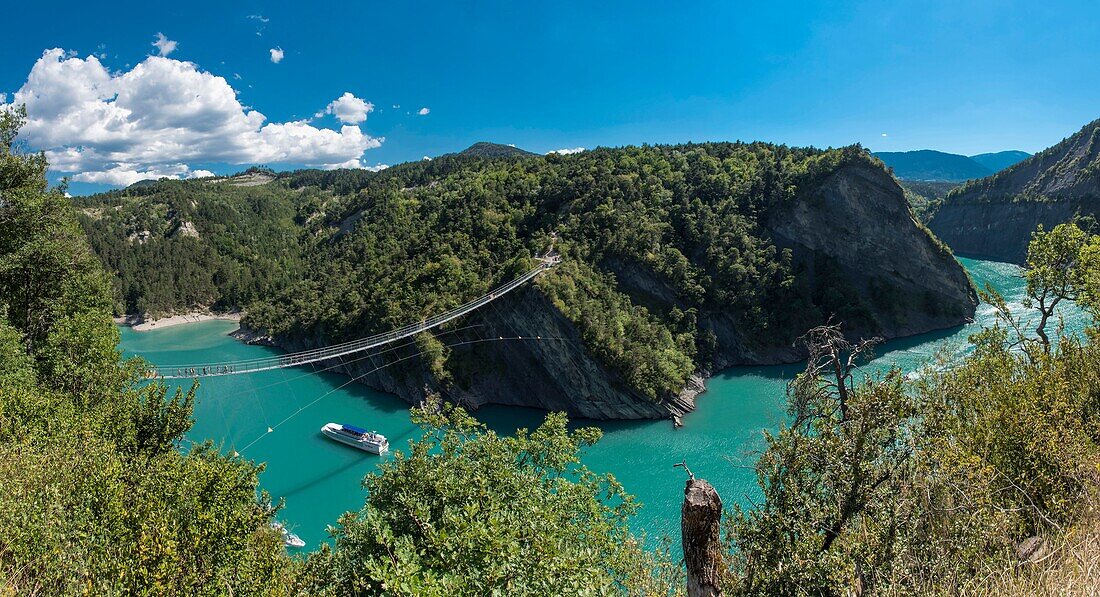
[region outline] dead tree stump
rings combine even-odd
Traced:
[[[721,499],[716,490],[705,480],[690,478],[686,484],[684,501],[682,507],[682,545],[687,574],[687,597],[716,597],[723,594],[720,587],[721,576],[724,572],[724,563],[719,533],[722,508]]]

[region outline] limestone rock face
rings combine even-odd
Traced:
[[[1094,216],[1100,212],[1100,119],[1087,125],[1077,133],[1058,144],[992,176],[972,182],[949,194],[929,223],[929,227],[958,254],[1019,263],[1024,261],[1031,234],[1039,224],[1049,229],[1077,215]]]
[[[973,202],[968,203],[958,202],[943,206],[929,223],[939,237],[951,246],[954,251],[961,255],[1020,264],[1024,264],[1031,235],[1039,224],[1048,230],[1071,219],[1076,215],[1100,215],[1100,198],[1076,198],[1054,202],[1043,201]]]
[[[846,166],[830,176],[810,198],[796,203],[786,212],[772,218],[769,229],[778,246],[791,248],[795,262],[807,267],[807,275],[816,276],[815,261],[822,255],[838,265],[842,276],[866,297],[875,291],[889,295],[889,300],[867,302],[874,320],[873,329],[845,329],[848,333],[865,336],[875,334],[888,338],[912,335],[958,325],[972,315],[977,304],[977,296],[965,272],[947,249],[913,219],[902,189],[894,179],[881,169],[864,164]]]

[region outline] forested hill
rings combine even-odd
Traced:
[[[477,142],[461,152],[457,155],[464,156],[488,158],[534,156],[537,154],[518,148],[513,145],[508,145],[486,142]]]
[[[1010,167],[1028,158],[1031,154],[1022,151],[1014,150],[1007,150],[998,152],[978,154],[969,157],[970,159],[984,166],[993,172],[996,172]]]
[[[1048,229],[1077,215],[1094,217],[1100,210],[1100,119],[1084,126],[1080,131],[1057,144],[994,175],[967,183],[948,194],[928,225],[959,253],[1022,263],[1031,233],[1039,223]]]
[[[456,328],[418,339],[421,356],[364,378],[367,383],[418,401],[427,387],[466,404],[520,403],[600,418],[659,417],[688,409],[699,387],[691,376],[738,363],[772,363],[799,358],[791,343],[808,328],[834,317],[854,335],[905,335],[956,325],[972,314],[976,300],[965,274],[947,249],[916,223],[895,180],[861,147],[822,151],[761,144],[716,144],[600,149],[579,154],[490,158],[457,154],[381,171],[301,171],[282,174],[266,184],[238,188],[231,180],[168,182],[78,200],[94,248],[117,275],[117,309],[159,314],[208,306],[246,308],[245,325],[291,349],[350,339],[427,317],[480,294],[531,266],[531,256],[548,248],[552,234],[565,262],[533,286],[504,298],[456,326],[557,338],[556,342],[506,347],[490,342],[448,347],[462,336]]]

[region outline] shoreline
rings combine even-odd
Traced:
[[[122,317],[113,317],[115,324],[125,325],[138,332],[142,332],[199,322],[217,320],[225,320],[239,322],[242,316],[241,312],[214,313],[198,311],[158,318],[146,319],[140,315],[129,315]]]

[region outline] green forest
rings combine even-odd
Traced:
[[[457,407],[431,401],[414,413],[425,434],[363,481],[369,493],[362,509],[334,521],[332,545],[306,557],[289,557],[270,522],[281,507],[257,488],[261,464],[222,454],[213,446],[185,444],[196,388],[169,396],[140,360],[121,360],[111,314],[125,298],[94,254],[63,188],[47,186],[45,157],[21,151],[15,141],[22,115],[0,114],[0,546],[0,590],[6,594],[253,594],[412,595],[681,594],[685,576],[677,553],[646,549],[627,524],[637,505],[612,476],[595,474],[580,464],[580,455],[600,439],[599,429],[570,427],[562,414],[550,414],[539,428],[499,437]],[[851,341],[830,325],[802,337],[810,355],[805,372],[788,387],[788,422],[771,434],[756,467],[762,497],[753,508],[726,510],[719,584],[730,595],[1050,594],[1100,584],[1095,564],[1100,555],[1097,490],[1100,476],[1100,328],[1069,337],[1059,334],[1058,307],[1071,303],[1100,317],[1100,239],[1070,222],[1032,237],[1025,267],[1028,301],[1012,307],[989,289],[983,298],[1001,314],[1000,324],[975,335],[968,357],[948,357],[919,379],[893,372],[868,379],[858,368],[875,343]],[[366,219],[372,226],[335,243],[335,250],[366,250],[355,238],[375,233],[384,253],[409,259],[393,268],[437,289],[431,299],[407,298],[402,309],[430,309],[455,289],[417,267],[426,258],[383,243],[386,223],[428,216],[418,204],[443,199],[444,191],[408,196],[388,177],[364,176],[368,184],[390,184],[394,195],[382,201],[326,193],[325,172],[285,180],[288,197],[318,202],[330,223],[367,209],[396,216]],[[470,209],[483,217],[439,209],[440,225],[486,227],[501,234],[439,247],[415,244],[444,265],[446,252],[477,247],[483,273],[521,263],[541,246],[507,231],[549,229],[521,192],[554,193],[541,187],[470,195],[469,203],[512,205],[515,210]],[[683,245],[655,262],[701,304],[714,300],[749,301],[731,280],[755,275],[766,292],[784,292],[783,262],[747,232],[717,244],[750,255],[734,272]],[[607,226],[607,241],[584,244],[559,221],[566,253],[610,256],[634,250],[629,238],[663,232],[644,218],[616,218],[598,204],[567,219],[570,227]],[[616,303],[609,282],[576,266],[575,286],[549,290],[563,304],[589,310]],[[790,177],[813,176],[835,159],[863,159],[857,152],[787,154]],[[270,282],[288,289],[313,287],[320,302],[335,279],[302,273]],[[305,325],[303,312],[294,308],[259,313],[274,325]],[[773,180],[758,197],[757,210],[788,197],[791,186]],[[776,147],[729,145],[708,150],[776,158]],[[260,246],[245,243],[211,259],[227,268]],[[300,254],[268,256],[298,272],[312,270]],[[331,319],[331,334],[350,334],[366,321]],[[597,185],[644,184],[609,172]],[[664,325],[658,316],[636,310],[622,317],[651,318],[649,326]],[[397,239],[417,239],[415,226],[398,226]],[[636,149],[639,156],[673,155],[672,149]],[[274,211],[290,222],[301,213],[283,206]],[[398,316],[360,297],[381,318]],[[698,206],[700,231],[714,214]],[[759,313],[753,325],[782,325]],[[176,206],[199,223],[196,206]],[[261,292],[255,280],[239,296]],[[598,306],[573,302],[574,291]],[[636,214],[662,208],[642,202]],[[551,158],[540,168],[568,167]],[[324,314],[334,316],[338,306],[325,302]],[[673,203],[668,221],[684,216]],[[614,162],[596,151],[592,163]],[[612,202],[631,196],[607,190]],[[366,203],[338,207],[351,197]]]
[[[870,294],[831,272],[832,262],[814,263],[820,276],[809,276],[788,251],[777,247],[763,228],[768,219],[846,165],[861,162],[881,170],[882,164],[859,146],[831,150],[803,149],[760,143],[709,143],[593,150],[576,155],[480,157],[484,152],[453,154],[373,172],[351,170],[290,172],[260,186],[236,186],[233,177],[202,181],[163,181],[77,200],[81,221],[108,270],[116,273],[114,312],[161,315],[205,308],[247,311],[245,324],[274,337],[321,338],[328,344],[362,337],[436,314],[481,294],[532,266],[531,257],[553,247],[564,256],[564,265],[538,280],[542,291],[579,329],[588,352],[619,373],[633,391],[653,401],[676,394],[693,372],[710,367],[716,338],[699,319],[715,312],[731,318],[745,344],[758,351],[790,346],[801,332],[834,316],[852,333],[876,334],[880,325],[873,313],[893,290],[886,286]],[[658,301],[620,282],[629,271],[641,271],[672,296]],[[964,306],[935,304],[919,297],[905,301],[905,309],[939,312]]]

